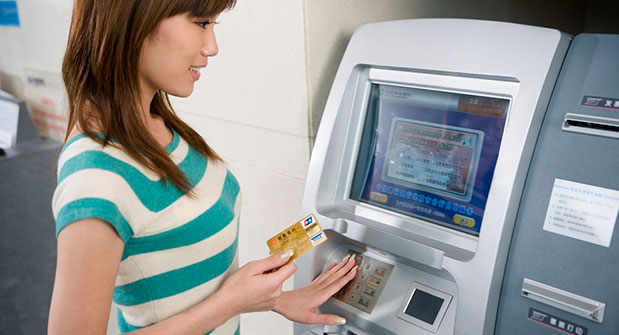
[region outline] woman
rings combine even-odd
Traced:
[[[183,97],[191,95],[200,70],[218,51],[214,33],[214,20],[221,12],[234,6],[234,0],[76,0],[63,68],[63,76],[69,98],[70,112],[68,130],[58,163],[58,184],[53,201],[58,237],[58,260],[49,321],[49,334],[105,334],[112,299],[118,310],[120,331],[144,334],[239,334],[239,313],[273,310],[293,321],[308,323],[341,324],[346,321],[335,315],[318,315],[315,309],[356,275],[355,258],[332,265],[308,286],[299,290],[281,292],[282,283],[297,270],[289,252],[249,263],[237,270],[237,245],[240,192],[238,183],[219,157],[196,132],[177,117],[170,106],[167,94]]]

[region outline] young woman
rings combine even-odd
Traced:
[[[105,334],[111,302],[117,306],[120,331],[135,334],[239,334],[239,313],[273,310],[293,321],[308,323],[341,324],[346,321],[335,315],[316,314],[316,309],[356,275],[354,257],[332,265],[308,286],[299,290],[281,292],[282,283],[297,270],[288,252],[249,263],[238,269],[237,262],[238,217],[240,208],[239,184],[217,155],[195,131],[177,117],[170,106],[167,94],[184,97],[191,95],[200,70],[218,51],[214,33],[214,20],[221,12],[234,6],[233,0],[75,0],[71,29],[63,65],[63,75],[69,99],[70,115],[65,143],[58,160],[58,184],[53,201],[58,237],[58,259],[49,320],[49,334]]]

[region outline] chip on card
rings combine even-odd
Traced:
[[[289,261],[292,261],[321,243],[327,240],[327,236],[320,226],[315,216],[311,214],[287,228],[283,231],[267,241],[267,245],[269,248],[271,254],[278,254],[290,249],[294,250],[294,254]]]

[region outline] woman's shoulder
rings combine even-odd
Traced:
[[[61,149],[60,156],[70,152],[92,150],[104,150],[104,146],[94,138],[98,137],[103,140],[104,136],[100,132],[94,131],[90,135],[83,132],[75,126],[68,135],[66,140]]]
[[[58,158],[58,181],[52,201],[52,207],[56,223],[56,234],[73,222],[87,218],[96,218],[110,223],[125,242],[132,234],[132,229],[128,222],[132,218],[123,206],[128,199],[122,179],[119,160],[114,157],[116,149],[103,145],[87,135],[80,132],[72,132],[65,143]]]
[[[157,175],[152,171],[143,167],[141,164],[127,154],[117,143],[113,138],[109,143],[104,144],[93,137],[94,135],[103,141],[104,137],[101,133],[95,133],[90,136],[83,133],[70,134],[60,153],[57,166],[58,180],[59,184],[68,177],[79,173],[86,174],[96,178],[93,183],[109,182],[111,178],[119,178],[129,181],[134,179],[138,176],[145,177],[150,180],[154,180],[158,179]]]
[[[58,169],[61,170],[66,163],[71,162],[74,164],[79,163],[83,164],[89,162],[96,161],[95,157],[112,154],[115,149],[113,146],[108,145],[104,145],[93,138],[83,133],[78,133],[71,136],[69,136],[67,140],[62,147],[62,148],[58,157]],[[103,139],[102,135],[96,133],[91,136],[97,136]]]

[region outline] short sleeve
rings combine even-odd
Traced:
[[[56,237],[68,225],[79,220],[89,218],[97,218],[110,224],[122,239],[126,243],[134,233],[122,210],[122,196],[115,187],[114,176],[103,167],[93,166],[90,152],[75,152],[76,147],[71,150],[63,150],[59,158],[58,167],[58,184],[54,193],[52,204],[53,213],[56,221]]]
[[[89,218],[95,218],[100,219],[108,223],[113,227],[124,242],[126,243],[133,234],[132,229],[116,205],[112,202],[104,199],[96,198],[84,198],[74,200],[65,204],[59,204],[60,208],[59,210],[54,209],[56,220],[56,237],[67,226],[72,223],[79,220]]]

